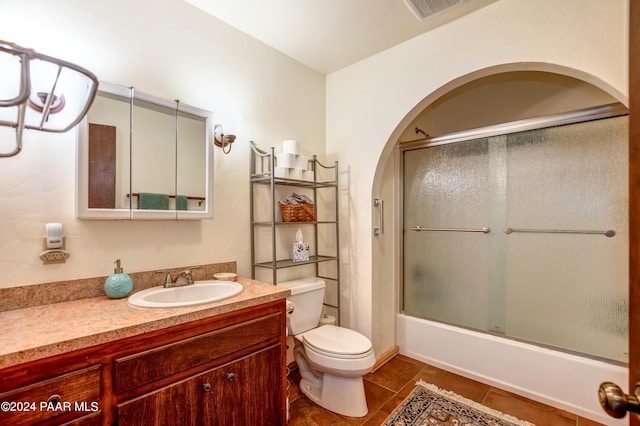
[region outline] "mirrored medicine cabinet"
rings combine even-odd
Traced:
[[[168,101],[131,88],[100,81],[98,93],[85,119],[78,125],[77,138],[77,157],[76,216],[81,219],[206,219],[212,217],[213,162],[211,144],[211,113],[178,101]]]

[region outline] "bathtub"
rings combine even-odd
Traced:
[[[468,330],[401,314],[398,318],[398,343],[401,354],[458,374],[526,397],[533,400],[571,412],[604,424],[617,426],[628,425],[628,418],[614,419],[605,414],[598,402],[597,391],[601,381],[615,382],[627,392],[628,368],[491,335]]]

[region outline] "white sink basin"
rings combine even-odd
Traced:
[[[170,308],[194,306],[223,300],[234,296],[240,293],[243,289],[242,285],[236,282],[215,280],[210,281],[197,281],[193,284],[179,287],[166,288],[162,286],[146,289],[133,294],[128,299],[128,303],[132,306],[142,308]]]

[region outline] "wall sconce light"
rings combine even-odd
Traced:
[[[213,132],[214,134],[214,142],[215,146],[221,147],[224,154],[229,154],[231,150],[231,144],[235,141],[236,137],[235,135],[226,135],[223,133],[223,129],[221,124],[215,124]]]
[[[82,67],[63,60],[38,53],[31,49],[0,40],[0,69],[2,73],[0,80],[0,126],[15,128],[16,132],[15,150],[8,152],[0,152],[0,158],[16,156],[22,150],[22,134],[24,129],[61,133],[66,132],[79,123],[86,114],[94,99],[98,88],[98,81],[95,75]]]

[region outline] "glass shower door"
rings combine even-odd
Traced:
[[[489,245],[486,233],[462,231],[481,229],[488,225],[490,199],[486,190],[489,182],[489,148],[488,139],[439,146],[434,149],[421,149],[404,153],[404,240],[404,311],[409,314],[425,318],[435,318],[441,321],[479,329],[486,329],[489,312],[488,292],[489,284]],[[444,231],[451,228],[459,228],[461,231]]]
[[[575,352],[625,362],[627,358],[628,322],[627,150],[627,117],[623,116],[501,135],[403,151],[404,208],[403,277],[403,309],[406,314],[484,331],[495,332],[511,337]],[[615,231],[613,236],[603,235],[606,230]]]
[[[627,116],[605,119],[508,135],[507,163],[508,167],[507,192],[507,226],[516,230],[505,237],[506,249],[505,274],[507,283],[505,303],[507,335],[609,359],[627,362],[628,320],[628,191]],[[601,233],[584,233],[610,231],[616,234],[609,238]],[[559,231],[580,231],[575,233],[555,233]]]

